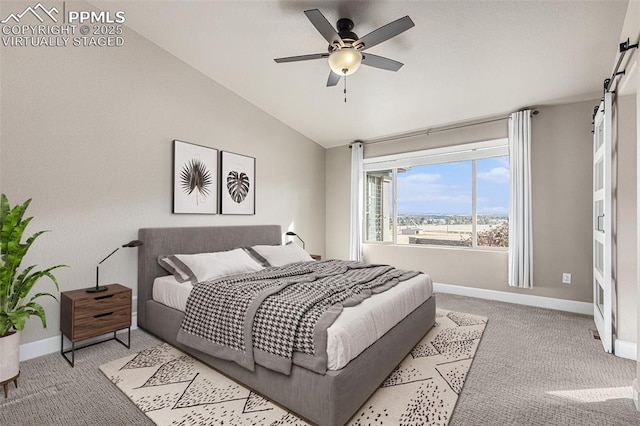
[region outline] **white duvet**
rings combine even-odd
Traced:
[[[327,330],[328,336],[327,349],[329,370],[338,370],[342,368],[414,310],[432,295],[432,283],[430,277],[425,274],[421,274],[411,279],[401,282],[394,287],[382,293],[374,295],[356,306],[345,308],[338,318]],[[179,283],[172,275],[155,278],[153,288],[153,300],[178,310],[185,311],[188,297],[193,286],[189,283]]]

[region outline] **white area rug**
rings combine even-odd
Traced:
[[[257,394],[218,373],[207,366],[167,344],[163,344],[100,366],[101,371],[152,420],[159,425],[308,425],[304,421]],[[462,313],[438,309],[435,325],[352,418],[349,425],[444,425],[448,424],[486,324],[487,318]]]

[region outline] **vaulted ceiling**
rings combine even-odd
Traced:
[[[525,107],[593,98],[602,93],[602,80],[611,75],[628,1],[605,1],[292,1],[109,1],[93,0],[92,4],[105,10],[120,9],[126,11],[126,25],[227,88],[324,147],[343,145],[357,139],[369,139],[503,114]],[[332,24],[344,16],[355,22],[354,31],[360,36],[408,14],[416,26],[388,41],[372,48],[370,53],[391,58],[406,64],[397,73],[364,66],[347,79],[347,103],[344,99],[342,80],[336,87],[326,88],[329,67],[325,59],[276,65],[273,58],[327,52],[327,43],[302,12],[319,8]]]

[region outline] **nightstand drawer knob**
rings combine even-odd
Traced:
[[[114,296],[112,293],[111,295],[107,295],[96,297],[95,296],[94,300],[100,300],[110,298]]]
[[[106,312],[108,313],[97,314],[99,315],[94,315],[94,318],[99,318],[108,316],[113,314],[115,312]]]

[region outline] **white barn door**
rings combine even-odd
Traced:
[[[612,153],[611,149],[612,129],[612,97],[611,93],[606,93],[594,118],[593,192],[593,286],[594,320],[605,351],[611,354],[612,348],[613,335],[612,320],[612,227]]]

